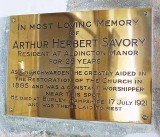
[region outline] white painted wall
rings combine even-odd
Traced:
[[[25,14],[42,13],[62,12],[66,11],[66,1],[68,0],[0,0],[0,17],[8,16],[13,15]]]

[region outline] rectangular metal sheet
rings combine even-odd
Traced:
[[[13,16],[10,19],[10,34],[8,60],[7,109],[6,107],[7,115],[40,117],[55,118],[83,120],[113,121],[120,122],[151,123],[151,24],[152,20],[151,9],[115,9],[113,10],[102,10],[64,13],[42,14],[31,15]]]

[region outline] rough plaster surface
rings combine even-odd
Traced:
[[[159,137],[160,133],[160,87],[159,83],[160,73],[159,75],[160,67],[160,62],[158,58],[160,57],[160,13],[160,0],[154,0],[152,1],[148,0],[68,0],[68,10],[76,11],[81,10],[105,9],[112,8],[145,7],[153,7],[154,20],[153,31],[153,117],[152,124],[148,125],[134,124],[112,123],[99,122],[79,121],[62,120],[54,119],[35,118],[23,117],[14,117],[5,115],[5,99],[6,93],[7,59],[8,34],[9,30],[9,18],[1,18],[0,21],[0,94],[1,92],[0,101],[0,137],[60,137],[81,137],[79,136],[88,137],[90,136],[95,137],[137,137],[135,136],[144,137]]]

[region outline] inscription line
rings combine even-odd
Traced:
[[[75,67],[78,68],[90,68],[88,67]]]
[[[70,67],[58,67],[61,68],[72,68]]]

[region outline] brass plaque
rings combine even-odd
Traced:
[[[90,120],[120,122],[147,123],[151,122],[151,46],[151,26],[152,20],[151,9],[116,9],[112,10],[102,10],[64,13],[42,14],[32,15],[12,16],[10,19],[10,34],[8,60],[8,73],[7,106],[6,110],[8,115],[40,117],[68,119],[85,120]]]

